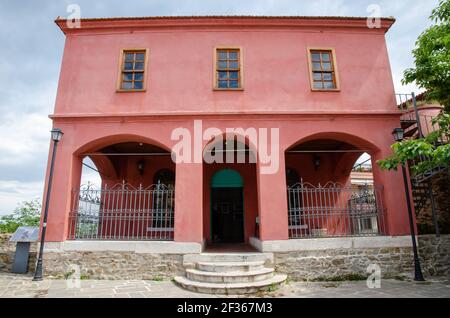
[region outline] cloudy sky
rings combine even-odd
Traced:
[[[398,0],[394,1],[358,0],[229,0],[225,1],[213,0],[124,0],[38,0],[0,0],[0,7],[0,200],[0,214],[10,213],[20,201],[41,197],[49,143],[49,132],[51,125],[48,115],[53,111],[64,41],[64,36],[53,22],[57,16],[67,17],[66,9],[69,4],[78,4],[84,17],[176,15],[314,15],[367,16],[369,4],[377,4],[381,9],[381,16],[394,16],[398,20],[387,36],[387,40],[396,88],[397,92],[409,92],[417,89],[413,86],[403,87],[400,82],[403,69],[412,66],[411,50],[417,37],[430,23],[427,19],[433,7],[437,6],[439,0]]]

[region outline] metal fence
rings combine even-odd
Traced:
[[[382,188],[370,185],[366,185],[354,187],[345,187],[337,183],[328,183],[323,186],[315,186],[308,183],[302,182],[287,188],[288,202],[289,239],[306,238],[334,237],[357,236],[373,236],[385,234],[384,213],[381,197]]]
[[[416,112],[417,108],[417,103],[415,99],[415,95],[411,94],[395,94],[396,96],[397,106],[399,110],[400,110],[402,114],[401,119],[403,120],[407,120],[416,121],[418,113]]]
[[[156,184],[145,188],[141,185],[137,188],[125,183],[110,187],[106,186],[98,190],[89,185],[73,191],[73,204],[69,218],[69,239],[74,240],[173,240],[174,230],[174,212],[175,192],[172,185]]]

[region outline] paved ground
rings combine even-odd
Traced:
[[[13,297],[28,298],[64,298],[68,297],[87,298],[189,298],[218,297],[216,296],[193,293],[179,288],[170,281],[157,282],[151,281],[132,281],[84,280],[80,281],[81,287],[65,280],[45,280],[41,282],[33,282],[31,276],[16,275],[0,273],[0,298],[9,298]],[[268,297],[350,297],[354,298],[405,297],[421,298],[428,297],[450,298],[450,278],[432,279],[424,283],[419,283],[408,281],[382,280],[380,289],[369,289],[364,281],[356,282],[303,283],[299,282],[288,282],[273,292],[257,295]]]

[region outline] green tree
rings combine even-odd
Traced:
[[[450,124],[450,42],[450,0],[443,0],[432,12],[430,18],[436,23],[421,34],[418,39],[413,54],[415,61],[415,68],[407,69],[404,73],[403,84],[416,82],[418,86],[427,89],[427,99],[437,100],[446,109],[432,121],[439,129],[430,134],[425,138],[413,140],[406,140],[392,145],[393,155],[376,163],[383,169],[396,170],[399,165],[421,157],[428,158],[411,167],[413,174],[423,172],[436,167],[447,166],[450,162]]]
[[[38,199],[33,200],[21,202],[18,207],[14,210],[13,214],[0,217],[0,233],[12,233],[16,231],[18,227],[23,226],[39,226],[41,209],[41,205]]]
[[[418,86],[427,90],[427,98],[437,101],[444,106],[447,113],[450,112],[450,15],[450,0],[441,0],[439,6],[433,10],[430,19],[436,23],[424,31],[419,37],[416,43],[416,47],[412,52],[414,58],[415,68],[405,69],[403,83],[407,84],[415,82]]]

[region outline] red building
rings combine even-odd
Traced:
[[[374,162],[390,154],[391,131],[399,125],[400,113],[397,106],[384,35],[395,21],[384,17],[379,28],[368,28],[365,18],[323,17],[155,17],[137,18],[81,19],[81,28],[69,28],[61,18],[55,22],[67,36],[55,109],[51,117],[54,126],[62,129],[65,135],[58,149],[54,180],[54,189],[49,208],[47,241],[66,246],[119,246],[126,241],[148,241],[148,246],[169,240],[160,250],[199,253],[208,245],[219,243],[248,243],[265,252],[301,250],[307,240],[313,238],[374,236],[389,241],[409,234],[401,173],[380,170]],[[351,187],[350,174],[356,161],[364,153],[371,155],[374,187]],[[80,184],[83,159],[88,157],[93,161],[102,178],[102,188],[86,189]]]

